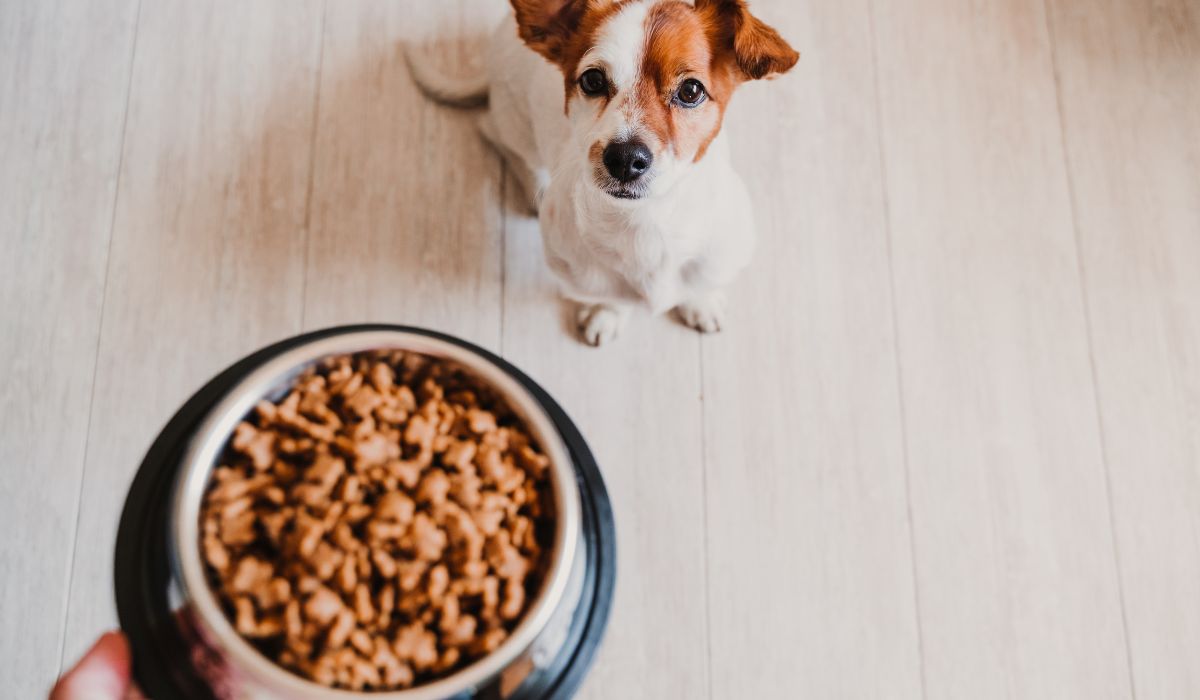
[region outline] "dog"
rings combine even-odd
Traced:
[[[673,309],[685,325],[705,333],[719,331],[726,322],[726,288],[751,259],[755,237],[752,206],[744,183],[731,167],[729,147],[721,133],[724,113],[737,87],[746,81],[775,77],[793,68],[800,55],[773,29],[754,16],[743,0],[511,0],[512,11],[491,37],[485,74],[462,80],[447,79],[407,52],[414,80],[425,94],[441,103],[464,107],[488,106],[478,121],[481,134],[502,154],[538,215],[546,260],[567,298],[579,303],[577,318],[582,339],[595,347],[615,340],[632,312],[639,307],[658,315]]]

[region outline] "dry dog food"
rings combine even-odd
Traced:
[[[413,353],[394,352],[337,357],[302,375],[281,402],[262,402],[235,432],[205,496],[202,511],[202,550],[211,584],[237,632],[279,665],[323,685],[358,690],[399,690],[449,674],[496,649],[518,623],[541,583],[553,530],[548,461],[502,400],[460,368]]]

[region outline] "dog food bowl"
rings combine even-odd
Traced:
[[[115,581],[118,615],[133,649],[135,679],[150,698],[298,700],[372,698],[383,700],[561,700],[572,696],[589,668],[607,623],[615,578],[615,531],[606,490],[594,459],[580,433],[561,408],[535,382],[501,358],[461,340],[427,330],[389,325],[360,325],[318,331],[276,343],[235,363],[194,394],[166,425],[148,451],[127,496],[117,535]],[[497,391],[526,425],[551,461],[550,484],[555,506],[555,530],[549,565],[538,593],[509,637],[493,652],[447,676],[405,690],[361,692],[329,688],[304,679],[275,664],[237,634],[208,585],[199,547],[199,511],[209,478],[233,430],[259,400],[281,398],[297,375],[324,358],[378,349],[403,349],[460,365]]]

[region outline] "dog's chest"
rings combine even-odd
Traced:
[[[697,216],[696,212],[713,213],[713,208],[699,205],[694,199],[674,198],[634,207],[614,203],[611,198],[595,190],[590,182],[569,183],[560,179],[552,183],[544,201],[540,217],[547,256],[551,267],[569,291],[583,298],[621,300],[642,305],[654,312],[666,311],[692,296],[693,275],[684,274],[710,249],[715,228],[708,215]]]
[[[633,220],[620,218],[602,223],[585,233],[585,239],[591,243],[592,263],[597,264],[619,278],[632,294],[652,309],[658,311],[668,309],[677,304],[682,296],[683,267],[696,253],[695,240],[681,235],[663,222],[647,217],[639,217]]]

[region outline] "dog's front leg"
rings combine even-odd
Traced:
[[[589,258],[588,247],[578,235],[563,235],[564,228],[570,230],[557,215],[564,208],[555,205],[552,197],[541,213],[544,252],[548,266],[558,280],[562,296],[575,305],[575,322],[580,338],[590,346],[599,346],[613,342],[624,328],[634,308],[636,297],[629,285],[617,275]]]
[[[682,286],[679,303],[674,307],[675,314],[684,325],[703,333],[719,332],[726,324],[728,305],[725,290],[744,267],[749,258],[751,234],[739,239],[725,241],[725,245],[718,247],[718,253],[701,257],[684,266],[681,271]]]
[[[727,308],[727,299],[723,290],[715,289],[694,294],[674,309],[680,321],[689,327],[703,333],[719,332],[725,323]]]
[[[628,304],[613,302],[592,303],[588,302],[576,302],[578,306],[576,317],[577,326],[583,340],[590,345],[598,346],[609,343],[616,339],[627,323],[631,310]]]

